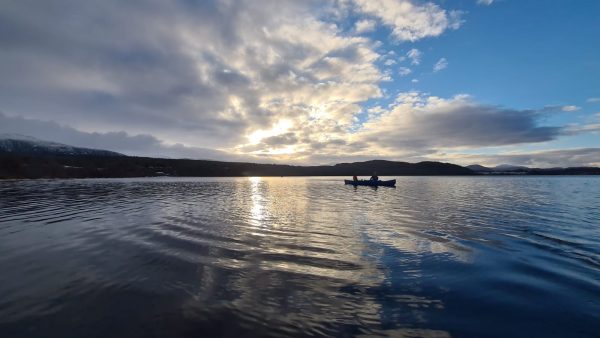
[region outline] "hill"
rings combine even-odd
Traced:
[[[43,156],[62,156],[66,155],[79,156],[125,156],[122,154],[111,151],[71,146],[65,144],[41,140],[28,136],[17,134],[0,134],[0,153],[6,153],[22,155]]]
[[[209,177],[226,176],[350,176],[355,175],[368,176],[375,172],[382,176],[407,175],[474,175],[471,170],[453,164],[434,162],[411,163],[387,161],[373,161],[339,164],[331,166],[298,166],[200,160],[145,158],[147,157],[68,155],[62,156],[28,156],[0,153],[0,178],[73,178],[118,177],[168,176],[205,176]]]
[[[487,167],[477,164],[467,166],[467,168],[478,174],[489,175],[600,175],[600,168],[594,167],[570,167],[564,168],[560,167],[552,168],[531,168],[523,166],[519,166],[504,164],[493,167]]]
[[[428,161],[416,163],[376,160],[331,165],[305,166],[200,160],[133,157],[105,150],[75,147],[59,143],[44,141],[21,135],[5,135],[0,135],[0,178],[83,178],[165,176],[206,176],[210,177],[225,176],[350,176],[354,175],[369,176],[376,172],[381,176],[422,175],[466,175],[499,174],[552,175],[571,175],[600,174],[600,168],[563,168],[541,169],[503,165],[493,168],[489,168],[478,165],[473,165],[466,168],[455,164]]]
[[[362,162],[337,164],[332,166],[299,166],[201,160],[154,158],[142,157],[132,157],[110,151],[78,147],[40,140],[29,136],[3,133],[0,137],[0,178],[78,178],[111,177],[170,176],[346,176],[358,175],[368,176],[376,172],[381,176],[398,175],[473,175],[472,171],[458,165],[436,162],[409,163],[377,160]]]

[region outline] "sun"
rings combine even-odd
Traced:
[[[268,137],[280,135],[287,132],[293,125],[292,121],[286,119],[282,119],[277,122],[271,129],[263,129],[257,130],[247,136],[248,140],[249,140],[250,144],[258,144],[262,140]]]

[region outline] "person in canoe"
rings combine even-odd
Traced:
[[[374,172],[370,179],[372,181],[378,181],[379,179],[376,172]]]
[[[358,181],[357,175],[354,175],[353,177],[353,181],[356,182]]]

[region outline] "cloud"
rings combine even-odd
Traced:
[[[275,125],[282,119],[290,119],[299,124],[304,123],[314,110],[321,110],[321,120],[331,119],[341,123],[351,123],[354,114],[360,113],[359,103],[381,96],[379,84],[385,77],[376,65],[378,57],[376,42],[344,31],[328,18],[321,18],[328,5],[317,1],[304,2],[265,0],[257,7],[254,1],[153,1],[123,3],[115,0],[97,2],[49,0],[41,4],[31,0],[7,2],[0,9],[0,101],[5,111],[24,116],[67,124],[80,130],[107,132],[124,129],[133,134],[149,134],[166,141],[210,148],[233,147],[242,143],[256,130]]]
[[[239,154],[244,147],[261,145],[264,154],[274,151],[273,142],[295,140],[298,151],[310,151],[312,145],[332,144],[333,140],[343,139],[363,111],[362,105],[383,95],[381,83],[398,74],[383,72],[378,65],[389,60],[399,62],[405,58],[389,52],[381,56],[381,43],[359,34],[375,28],[380,23],[390,28],[393,36],[402,42],[437,36],[460,25],[460,13],[442,8],[434,3],[390,0],[297,1],[263,0],[258,7],[252,0],[161,1],[156,0],[125,2],[115,0],[93,1],[48,0],[44,1],[23,0],[6,2],[0,8],[0,108],[14,116],[26,117],[31,121],[52,121],[82,133],[104,135],[126,131],[122,147],[101,142],[103,148],[125,151],[133,135],[144,135],[156,139],[148,144],[182,144],[185,149],[220,149]],[[294,135],[262,134],[257,132],[275,129],[282,121],[289,121]],[[413,65],[420,64],[421,52],[415,49],[408,53]],[[93,146],[82,137],[72,139],[71,144]],[[44,131],[38,128],[33,136],[44,137]],[[248,140],[260,134],[265,140]],[[355,26],[348,28],[349,19],[356,21]],[[157,147],[158,156],[165,148]]]
[[[600,167],[600,148],[576,148],[574,149],[559,149],[529,152],[520,152],[493,154],[444,154],[442,157],[455,163],[464,165],[475,164],[475,163],[490,166],[494,166],[500,164],[508,164],[525,166],[537,168],[568,167],[577,167],[581,166],[596,167]]]
[[[283,162],[300,163],[326,163],[373,158],[413,161],[433,160],[450,161],[460,161],[457,154],[467,150],[471,152],[481,149],[549,142],[564,136],[593,132],[599,129],[595,124],[563,127],[541,124],[549,114],[556,114],[556,109],[521,110],[482,104],[475,101],[467,95],[459,95],[449,98],[442,98],[418,92],[405,92],[398,95],[392,105],[385,107],[377,106],[367,109],[368,118],[351,131],[334,123],[326,124],[316,124],[309,121],[304,125],[289,130],[285,133],[261,140],[260,144],[250,145],[243,151],[266,155],[265,149],[278,154],[277,158]]]
[[[594,97],[590,98],[589,97],[586,101],[586,102],[591,103],[595,103],[600,102],[600,98]]]
[[[569,125],[563,128],[563,132],[561,132],[565,135],[575,135],[585,133],[596,132],[600,131],[600,123],[591,123],[589,124],[580,125],[578,124]]]
[[[112,150],[130,155],[178,158],[209,159],[231,161],[276,162],[308,164],[366,160],[376,157],[383,159],[413,161],[436,160],[464,164],[479,163],[489,165],[504,163],[542,167],[563,166],[600,165],[598,161],[600,149],[596,148],[546,151],[529,153],[503,153],[492,155],[463,154],[459,151],[466,149],[477,149],[488,146],[500,146],[550,141],[560,136],[599,131],[600,125],[569,126],[564,128],[539,126],[536,121],[541,118],[541,111],[525,110],[514,110],[498,107],[481,105],[462,95],[444,99],[415,92],[401,93],[389,110],[378,106],[370,109],[371,120],[353,134],[332,124],[327,126],[326,133],[316,134],[314,130],[323,126],[309,123],[296,129],[260,139],[256,144],[243,146],[242,152],[225,151],[167,143],[153,136],[141,134],[133,135],[123,132],[86,132],[52,122],[0,114],[0,133],[16,133],[35,136],[41,139],[86,147]]]
[[[448,67],[448,61],[444,58],[442,58],[438,60],[434,66],[433,69],[434,72],[438,72]]]
[[[390,149],[429,149],[474,148],[544,142],[552,140],[561,135],[561,128],[550,126],[541,126],[537,124],[541,114],[534,110],[518,110],[479,104],[471,100],[468,96],[460,95],[447,99],[425,95],[417,92],[401,93],[395,103],[386,113],[381,114],[379,118],[370,120],[364,124],[363,128],[359,134],[362,140]]]
[[[415,158],[447,149],[470,148],[541,142],[592,127],[564,128],[540,125],[542,112],[482,105],[463,95],[445,99],[421,94],[402,93],[392,106],[370,111],[367,104],[383,97],[382,83],[394,76],[407,76],[410,68],[387,73],[380,68],[382,64],[410,60],[411,67],[421,64],[422,52],[414,47],[404,56],[385,50],[380,43],[360,34],[379,24],[388,27],[396,41],[411,41],[438,36],[461,25],[461,12],[444,9],[434,3],[399,0],[344,0],[328,2],[317,1],[263,0],[258,7],[252,0],[161,1],[154,0],[126,2],[118,1],[21,0],[4,2],[0,9],[0,107],[8,114],[0,117],[4,129],[58,142],[117,151],[137,155],[229,159],[241,158],[305,162],[342,158]]]
[[[398,74],[401,76],[406,76],[412,73],[412,70],[410,68],[406,67],[400,67],[398,70]]]
[[[0,134],[13,134],[32,135],[41,140],[57,142],[82,147],[110,150],[134,156],[205,159],[236,161],[250,159],[250,157],[238,156],[218,150],[184,146],[180,144],[167,144],[153,136],[144,134],[132,135],[122,131],[102,133],[80,131],[68,126],[60,125],[55,122],[3,115],[0,111]]]
[[[366,20],[360,20],[356,22],[355,27],[355,31],[360,34],[361,33],[365,33],[374,31],[376,27],[377,22],[373,20],[369,20],[365,19]]]
[[[495,0],[477,0],[477,4],[479,5],[483,5],[488,6],[494,3]]]
[[[582,108],[577,106],[571,105],[561,106],[561,110],[565,112],[571,112],[576,111],[581,109]]]
[[[273,146],[290,145],[295,144],[299,141],[298,140],[296,136],[293,132],[289,132],[287,133],[269,137],[262,140],[262,143],[265,144]]]
[[[415,48],[414,48],[410,50],[409,50],[406,55],[411,60],[411,64],[414,65],[419,65],[421,61],[422,53],[421,51]]]
[[[446,11],[435,4],[430,2],[419,4],[406,0],[355,0],[358,11],[375,17],[391,28],[393,36],[400,41],[415,41],[423,38],[439,36],[445,31],[449,29],[458,29],[462,23],[460,11]]]

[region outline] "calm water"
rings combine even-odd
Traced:
[[[421,337],[600,337],[600,177],[400,177],[397,188],[346,187],[340,178],[216,178],[19,181],[0,181],[0,337],[53,337],[304,336],[340,336],[381,335]]]

